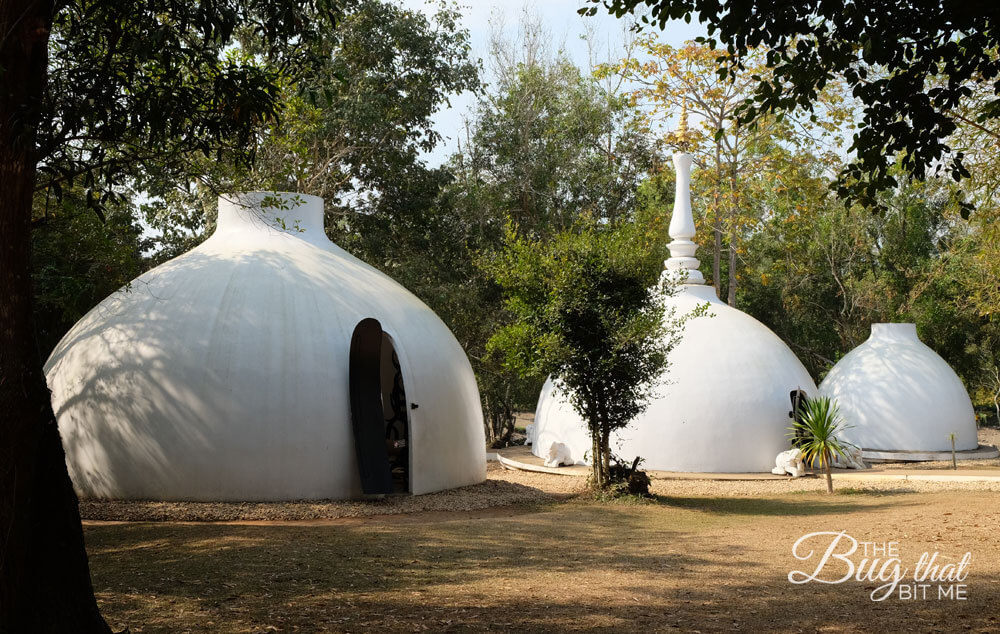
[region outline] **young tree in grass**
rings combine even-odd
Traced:
[[[804,436],[804,439],[797,443],[802,452],[803,461],[808,465],[815,465],[817,460],[825,473],[828,493],[833,493],[831,464],[835,456],[844,456],[849,444],[838,439],[837,435],[844,430],[846,426],[835,402],[826,397],[808,399],[801,405],[800,414],[791,428],[790,437]]]
[[[613,432],[627,426],[646,406],[668,364],[668,354],[678,342],[687,316],[679,317],[664,307],[663,298],[674,293],[676,287],[658,285],[659,267],[649,240],[644,239],[636,223],[609,225],[585,219],[545,242],[520,237],[509,226],[506,249],[484,266],[504,292],[505,304],[514,321],[497,331],[487,345],[491,353],[501,355],[508,366],[524,375],[551,376],[566,394],[575,409],[587,423],[591,435],[594,485],[600,487],[607,484],[611,458],[610,438]]]

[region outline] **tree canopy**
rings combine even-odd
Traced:
[[[328,36],[337,12],[337,2],[329,0],[290,3],[255,0],[216,0],[194,4],[169,0],[156,0],[139,4],[82,0],[57,3],[52,13],[47,83],[39,102],[25,120],[37,122],[37,190],[51,190],[57,195],[75,183],[83,184],[86,199],[93,205],[123,192],[115,188],[131,183],[139,190],[149,174],[188,174],[193,153],[220,159],[225,154],[238,163],[247,163],[256,150],[255,133],[261,124],[278,116],[281,84],[322,62],[315,45]]]
[[[955,180],[970,176],[961,152],[953,149],[948,140],[960,121],[976,127],[1000,117],[1000,5],[989,0],[835,0],[722,3],[717,0],[590,0],[620,17],[645,5],[649,12],[639,17],[639,23],[664,26],[671,20],[696,18],[707,26],[709,44],[722,43],[729,55],[718,71],[723,76],[743,66],[747,52],[763,46],[770,74],[760,77],[752,100],[746,103],[741,116],[748,121],[762,114],[803,109],[811,111],[820,91],[834,79],[843,79],[864,108],[851,148],[855,159],[840,172],[839,193],[870,205],[877,204],[876,194],[898,183],[891,168],[898,157],[905,174],[918,178],[944,170]],[[987,87],[989,96],[972,112],[961,110],[977,86]],[[594,16],[598,5],[579,10]],[[992,134],[994,144],[1000,137]]]

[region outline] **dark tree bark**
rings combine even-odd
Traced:
[[[736,194],[737,174],[736,175],[738,153],[734,153],[733,161],[730,167],[729,180],[731,201],[730,206],[729,264],[728,275],[728,305],[735,308],[736,304],[737,280],[736,274],[737,260],[737,251],[739,236],[737,225],[737,217],[739,200]]]
[[[34,339],[30,269],[30,223],[36,164],[35,133],[46,81],[48,39],[54,7],[52,0],[3,0],[0,4],[0,226],[0,631],[4,634],[63,632],[111,632],[98,610],[91,582],[77,500],[67,471],[64,455]]]
[[[714,188],[714,199],[712,223],[713,235],[713,252],[712,273],[714,289],[717,297],[721,298],[721,264],[722,238],[720,205],[718,192],[721,181],[721,141],[716,141],[715,150],[715,166],[717,174],[717,181]]]

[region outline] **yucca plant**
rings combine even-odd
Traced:
[[[828,494],[833,492],[831,465],[834,456],[844,456],[849,443],[839,440],[837,436],[841,431],[848,428],[840,414],[836,403],[829,398],[820,396],[816,398],[807,398],[800,407],[799,414],[791,427],[789,435],[801,450],[803,461],[808,465],[814,465],[818,462],[819,466],[825,470]]]

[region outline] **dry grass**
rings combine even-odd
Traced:
[[[545,630],[843,632],[890,631],[997,631],[1000,599],[999,494],[979,491],[837,495],[777,492],[750,497],[696,496],[674,490],[648,504],[601,504],[584,499],[491,509],[343,519],[281,525],[139,523],[87,525],[86,532],[96,590],[105,614],[115,628],[130,627],[132,632],[541,631]],[[911,564],[921,552],[938,550],[947,555],[973,554],[967,601],[869,601],[870,584],[858,581],[835,586],[793,586],[787,582],[793,541],[806,532],[843,529],[860,539],[901,542],[901,555]],[[524,486],[571,487],[576,478],[525,474]]]

